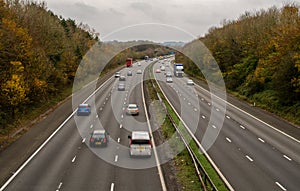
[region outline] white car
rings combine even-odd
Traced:
[[[171,77],[167,77],[166,80],[167,83],[172,83],[173,81]]]
[[[194,85],[194,84],[193,80],[189,80],[191,79],[187,80],[187,85]]]
[[[131,115],[138,115],[139,113],[139,109],[137,104],[130,104],[127,106],[126,113],[126,114]]]
[[[125,91],[125,84],[121,83],[119,84],[118,85],[118,91]]]
[[[142,74],[142,70],[137,70],[137,74]]]
[[[120,72],[116,72],[115,74],[115,78],[119,78],[120,76]]]
[[[167,72],[166,75],[166,77],[172,77],[172,73],[171,72]]]
[[[122,76],[119,77],[119,81],[126,81],[126,80],[125,76],[120,75]]]
[[[141,66],[141,63],[139,61],[138,66]]]

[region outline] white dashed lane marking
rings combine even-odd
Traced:
[[[253,159],[247,155],[246,154],[246,158],[251,162],[253,162]]]
[[[87,138],[83,138],[82,141],[82,143],[84,143],[86,139]]]
[[[115,162],[119,161],[118,160],[118,155],[116,155],[115,158]]]
[[[240,124],[240,128],[244,129],[245,131],[245,127],[241,125]]]
[[[76,156],[74,156],[72,160],[72,163],[74,163],[76,159]]]
[[[111,187],[110,191],[114,191],[114,183],[111,183]]]
[[[277,186],[278,186],[284,191],[288,190],[279,183],[280,182],[275,182]]]
[[[265,143],[265,141],[263,139],[259,138],[257,139],[263,143]]]
[[[227,137],[226,136],[226,140],[230,143],[233,142]]]
[[[285,155],[283,155],[283,157],[290,161],[291,161],[293,160],[289,157]]]

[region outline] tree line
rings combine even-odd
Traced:
[[[237,19],[232,21],[224,20],[221,27],[216,27],[210,28],[207,34],[203,37],[199,38],[211,52],[214,58],[218,64],[224,78],[226,84],[226,88],[259,103],[273,110],[288,114],[297,119],[299,124],[300,109],[300,20],[299,7],[294,4],[287,4],[280,8],[272,7],[266,10],[262,10],[254,12],[246,12]],[[186,71],[192,75],[197,76],[201,76],[201,71],[186,58],[178,53],[175,61],[180,62],[187,63]]]
[[[27,111],[55,96],[59,95],[66,87],[70,87],[74,78],[76,70],[81,59],[93,44],[98,41],[98,37],[97,33],[86,25],[80,24],[76,24],[74,20],[66,19],[56,15],[47,8],[45,2],[35,2],[23,0],[0,0],[0,127],[5,128],[6,125],[14,120],[18,114],[23,114]]]

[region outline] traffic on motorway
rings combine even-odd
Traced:
[[[89,98],[82,102],[80,98],[72,102],[77,104],[74,111],[45,142],[6,182],[0,190],[113,190],[167,190],[161,166],[163,160],[170,154],[155,144],[151,125],[145,101],[143,82],[148,67],[153,67],[152,73],[160,88],[174,109],[179,115],[185,127],[195,135],[195,139],[205,147],[215,166],[235,190],[289,190],[296,190],[300,187],[299,182],[300,162],[299,143],[242,110],[212,94],[186,75],[182,64],[174,64],[174,57],[160,60],[156,59],[150,62],[142,61],[134,62],[128,59],[124,68],[114,74],[91,94],[84,96]],[[84,94],[86,89],[82,89],[80,93]]]

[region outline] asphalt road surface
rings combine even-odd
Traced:
[[[6,187],[1,187],[5,190],[41,190],[45,191],[50,190],[103,190],[107,191],[120,190],[135,190],[139,191],[144,190],[163,190],[163,183],[159,174],[154,154],[149,158],[129,158],[129,143],[128,136],[132,130],[142,130],[149,131],[143,103],[141,84],[144,75],[135,73],[139,69],[144,70],[147,64],[142,61],[140,67],[135,63],[133,67],[129,68],[125,68],[121,70],[121,75],[126,76],[125,87],[125,91],[118,91],[119,79],[113,76],[101,86],[99,90],[87,101],[92,107],[92,113],[88,116],[77,116],[74,111],[69,119],[60,124],[60,128],[52,138],[16,175]],[[105,129],[110,135],[108,146],[101,148],[91,148],[89,145],[89,137],[91,132],[96,129]],[[82,102],[82,100],[89,96],[93,89],[88,85],[74,95],[73,106]],[[130,116],[125,114],[125,108],[130,103],[137,103],[141,113],[137,116]],[[133,71],[133,76],[127,76],[127,70]]]
[[[235,190],[276,190],[280,191],[285,190],[299,190],[300,186],[300,144],[299,140],[281,131],[282,128],[276,128],[259,119],[261,116],[255,117],[233,105],[213,96],[203,88],[197,85],[187,85],[187,77],[181,78],[173,77],[173,83],[166,83],[165,71],[159,73],[155,73],[156,69],[166,65],[166,72],[170,71],[173,75],[173,69],[170,63],[171,59],[156,62],[153,68],[153,72],[161,87],[172,104],[185,122],[197,138],[207,150],[209,155]],[[280,125],[291,126],[289,123],[282,121]],[[299,134],[299,129],[294,128]]]

